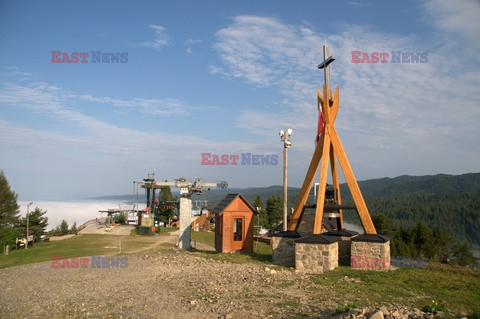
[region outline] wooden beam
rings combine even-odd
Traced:
[[[338,171],[335,154],[334,154],[333,145],[330,151],[330,160],[332,175],[332,182],[337,194],[337,203],[341,206],[341,200],[340,185],[338,175]],[[331,108],[330,114],[333,119],[333,122],[335,122],[339,109],[340,102],[339,97],[339,87],[337,86],[334,93],[333,102]],[[344,230],[343,210],[339,209],[340,219],[340,228]]]
[[[333,122],[330,114],[330,110],[328,96],[328,89],[326,85],[324,85],[323,88],[323,100],[322,107],[324,118],[326,128],[327,124],[332,124]]]
[[[330,160],[332,176],[332,181],[337,197],[337,204],[340,205],[342,204],[341,198],[340,185],[338,175],[338,170],[335,156],[333,146],[330,149]],[[339,208],[340,220],[340,229],[344,229],[343,210]]]
[[[322,136],[321,136],[313,154],[310,164],[308,169],[299,195],[296,203],[292,217],[288,225],[288,231],[295,231],[298,227],[300,220],[301,214],[304,206],[306,202],[316,174],[320,160],[322,156],[323,146],[323,140]]]
[[[333,98],[333,103],[331,107],[331,111],[332,123],[335,121],[339,110],[340,101],[339,100],[339,88],[337,85],[335,92],[335,94]]]
[[[366,234],[376,234],[376,231],[364,200],[357,182],[339,137],[337,132],[334,126],[332,125],[330,133],[330,136],[335,154],[339,161],[341,167],[354,201],[363,227]]]
[[[320,90],[317,89],[317,103],[318,111],[320,112],[323,108],[323,98],[321,94]]]
[[[323,143],[323,149],[322,153],[320,173],[319,184],[319,189],[317,195],[316,209],[314,225],[313,232],[315,234],[320,234],[322,230],[323,220],[323,215],[325,196],[326,186],[328,171],[329,156],[331,143],[330,142],[330,137],[328,133],[329,129],[326,127],[323,135],[322,133]]]

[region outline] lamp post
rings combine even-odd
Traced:
[[[26,223],[26,238],[25,249],[27,249],[28,245],[28,239],[29,229],[28,231],[29,225],[29,208],[33,203],[33,201],[31,201],[27,204],[27,208]]]
[[[279,134],[284,144],[283,159],[283,231],[287,231],[287,192],[288,160],[288,149],[291,145],[289,138],[292,133],[292,129],[288,129],[285,131],[280,131]]]

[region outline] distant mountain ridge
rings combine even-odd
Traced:
[[[456,241],[466,241],[475,246],[480,246],[480,173],[470,173],[459,175],[450,175],[442,174],[423,176],[401,176],[393,178],[385,178],[369,180],[358,182],[366,203],[372,216],[384,214],[393,220],[396,226],[407,227],[413,227],[418,221],[423,221],[432,228],[438,227],[447,230]],[[342,184],[342,198],[344,203],[353,202],[346,186]]]
[[[375,179],[371,179],[358,182],[360,188],[365,199],[373,197],[396,196],[413,194],[418,195],[447,195],[461,192],[468,193],[476,193],[480,192],[480,173],[469,173],[460,175],[450,175],[444,174],[417,176],[404,175],[392,178],[387,177]],[[253,196],[260,196],[262,199],[272,195],[283,196],[283,186],[279,185],[274,185],[266,187],[232,188],[222,189],[213,188],[205,191],[204,195],[194,195],[192,200],[199,199],[204,199],[209,201],[218,202],[227,194],[232,193],[241,193],[248,199]],[[108,195],[85,198],[91,200],[112,200],[131,201],[133,197],[132,193],[123,195]],[[299,187],[288,187],[289,199],[289,206],[293,206],[300,191]],[[344,202],[350,202],[351,199],[346,182],[341,185],[341,194]],[[179,191],[172,187],[172,194],[178,197]],[[140,191],[139,198],[144,199],[144,194]],[[313,192],[311,191],[310,197],[313,198]]]
[[[383,178],[360,181],[359,185],[365,198],[369,197],[390,195],[425,194],[434,194],[439,195],[452,194],[462,192],[480,191],[480,173],[467,173],[469,174],[455,175],[439,174],[435,175],[415,176],[404,175],[393,178]]]
[[[439,227],[447,229],[454,239],[461,241],[466,241],[476,246],[480,246],[480,173],[469,173],[460,175],[452,175],[442,174],[422,176],[414,176],[404,175],[393,178],[383,178],[360,181],[358,183],[370,212],[372,216],[379,214],[384,214],[391,218],[397,226],[410,227],[414,225],[419,221],[424,221],[432,228]],[[212,206],[221,201],[227,193],[241,193],[252,203],[258,195],[265,204],[269,196],[283,196],[283,186],[275,185],[267,187],[220,189],[212,189],[201,196],[193,195],[192,200],[208,200],[208,206]],[[301,188],[294,187],[288,187],[288,207],[294,207]],[[121,195],[119,196],[105,196],[90,198],[96,200],[107,200],[132,201],[132,195]],[[353,202],[346,184],[341,184],[342,202],[346,204]],[[313,191],[311,191],[308,202],[314,203]],[[145,202],[145,196],[139,193],[139,202]],[[172,193],[178,197],[178,191],[172,188]],[[346,218],[352,217],[357,214],[347,213]]]

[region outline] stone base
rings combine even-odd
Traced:
[[[332,270],[338,267],[338,238],[332,236],[322,235],[311,235],[306,237],[300,238],[295,241],[295,268],[299,271],[311,273],[322,273],[326,271]]]
[[[293,231],[284,231],[273,235],[271,244],[273,252],[272,257],[274,265],[275,264],[290,267],[295,267],[295,240],[301,237],[300,233]]]
[[[344,230],[337,230],[329,232],[324,233],[324,235],[335,236],[339,238],[338,246],[338,250],[339,254],[338,257],[338,261],[339,265],[350,266],[351,256],[351,239],[357,236],[358,232],[342,229]]]
[[[388,237],[380,235],[370,235],[364,234],[356,237],[351,240],[351,267],[356,269],[377,270],[385,270],[390,268],[390,241]]]

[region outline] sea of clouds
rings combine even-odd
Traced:
[[[114,208],[118,209],[119,207],[119,203],[114,201],[89,201],[87,200],[81,201],[80,200],[71,202],[63,201],[35,201],[30,207],[30,213],[37,207],[47,212],[46,215],[48,218],[48,224],[47,231],[59,225],[64,218],[68,222],[69,228],[75,222],[77,223],[77,227],[91,219],[94,219],[101,216],[100,215],[99,211]],[[20,214],[23,218],[26,214],[28,201],[19,201],[20,209]],[[142,209],[145,205],[140,204],[138,208]],[[123,209],[126,205],[121,205]]]

